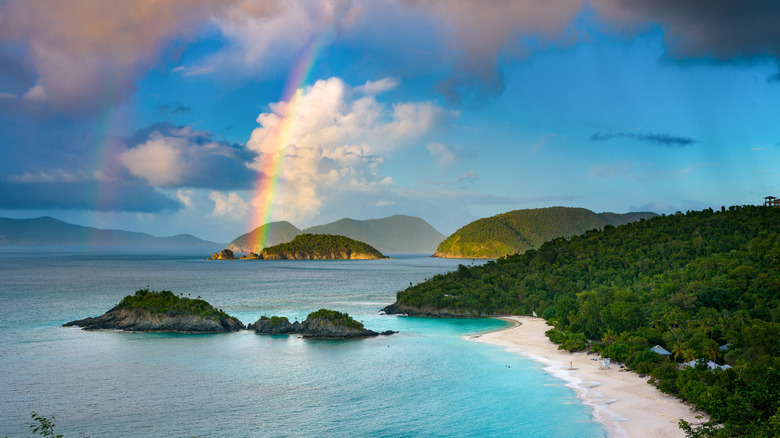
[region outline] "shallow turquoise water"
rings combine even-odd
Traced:
[[[56,432],[71,436],[378,436],[513,436],[536,437],[605,436],[604,429],[592,420],[589,409],[579,403],[573,391],[543,371],[538,364],[494,346],[465,341],[460,336],[504,327],[503,321],[431,319],[379,315],[378,310],[393,301],[396,290],[457,267],[458,262],[400,253],[387,261],[333,261],[213,262],[202,260],[203,254],[130,253],[120,250],[101,252],[68,248],[1,248],[0,252],[0,436],[28,436],[29,411],[57,417]],[[399,335],[355,341],[314,341],[291,336],[260,336],[250,332],[219,335],[197,335],[106,332],[88,332],[59,326],[70,320],[102,314],[127,295],[144,286],[202,298],[249,324],[263,314],[277,314],[302,321],[309,312],[324,307],[348,312],[374,330],[398,330]]]

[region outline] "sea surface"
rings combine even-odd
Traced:
[[[30,411],[56,418],[55,432],[70,437],[320,437],[470,437],[493,436],[532,437],[601,437],[607,434],[570,388],[542,370],[542,365],[498,347],[464,340],[464,335],[499,329],[508,323],[491,319],[433,319],[380,315],[379,309],[394,301],[396,291],[472,261],[434,259],[420,254],[392,254],[389,260],[353,261],[206,261],[208,254],[186,251],[57,247],[0,247],[0,436],[29,436]],[[248,331],[230,334],[165,334],[106,331],[89,332],[60,326],[67,321],[103,314],[127,295],[146,287],[202,298],[248,324],[265,315],[278,315],[302,321],[309,312],[322,308],[345,311],[375,331],[394,330],[401,332],[388,337],[349,341],[307,340],[294,336],[261,336]]]

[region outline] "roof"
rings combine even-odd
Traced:
[[[650,347],[650,351],[654,352],[658,354],[669,356],[671,355],[671,353],[659,345],[657,345],[651,348]]]

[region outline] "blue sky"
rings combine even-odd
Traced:
[[[288,220],[301,228],[346,217],[366,219],[405,214],[420,216],[447,235],[474,219],[517,209],[560,205],[615,212],[650,211],[661,213],[761,202],[765,195],[780,195],[780,4],[773,2],[639,0],[634,2],[595,0],[453,2],[444,0],[168,1],[135,0],[110,5],[96,0],[0,1],[0,175],[0,216],[21,218],[47,215],[78,224],[168,235],[187,233],[224,243],[257,225],[257,211],[265,203],[270,179],[278,175],[271,218]],[[277,175],[264,170],[264,163],[276,153],[285,157]],[[286,84],[299,90],[294,105],[284,93]],[[306,67],[305,80],[293,82],[296,65]],[[288,138],[278,135],[284,127],[291,127]]]

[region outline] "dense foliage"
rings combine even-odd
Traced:
[[[289,319],[286,317],[274,316],[268,317],[264,315],[263,314],[260,318],[261,321],[265,320],[269,320],[268,321],[271,327],[278,327],[285,323],[285,325],[289,324]]]
[[[343,256],[353,254],[361,254],[376,258],[385,258],[385,256],[368,244],[342,236],[323,234],[300,234],[294,238],[291,242],[284,243],[264,249],[261,254],[264,258],[268,255],[284,255],[290,258],[306,258],[310,256],[313,258],[349,258]]]
[[[355,320],[346,313],[342,313],[337,311],[325,309],[321,309],[311,313],[307,316],[307,320],[324,319],[333,322],[334,324],[353,328],[359,330],[365,330],[364,325],[358,321]]]
[[[506,257],[477,267],[460,266],[458,270],[399,292],[396,299],[402,305],[420,308],[447,309],[464,315],[523,314],[538,313],[554,325],[548,336],[568,350],[593,349],[641,373],[649,374],[660,390],[692,403],[710,415],[711,423],[698,427],[682,424],[689,436],[780,436],[780,247],[780,208],[744,206],[659,217],[615,227],[609,226],[567,239],[558,238],[524,254]],[[661,345],[673,354],[670,358],[649,351],[653,345]],[[733,368],[710,370],[705,360]],[[701,365],[683,368],[680,363],[697,359]]]
[[[124,308],[129,310],[140,309],[144,310],[150,313],[166,314],[169,316],[179,316],[196,315],[204,318],[218,320],[229,318],[227,314],[221,310],[216,309],[207,302],[198,297],[194,299],[175,295],[170,291],[151,291],[148,289],[140,289],[133,295],[129,295],[122,299],[115,309],[120,309]]]
[[[548,208],[517,210],[474,221],[459,229],[442,242],[437,249],[436,255],[442,257],[467,258],[496,258],[537,248],[545,242],[558,237],[567,237],[580,234],[588,230],[610,225],[616,226],[648,217],[653,217],[654,213],[632,213],[624,214],[604,213],[598,214],[583,208],[552,207]]]

